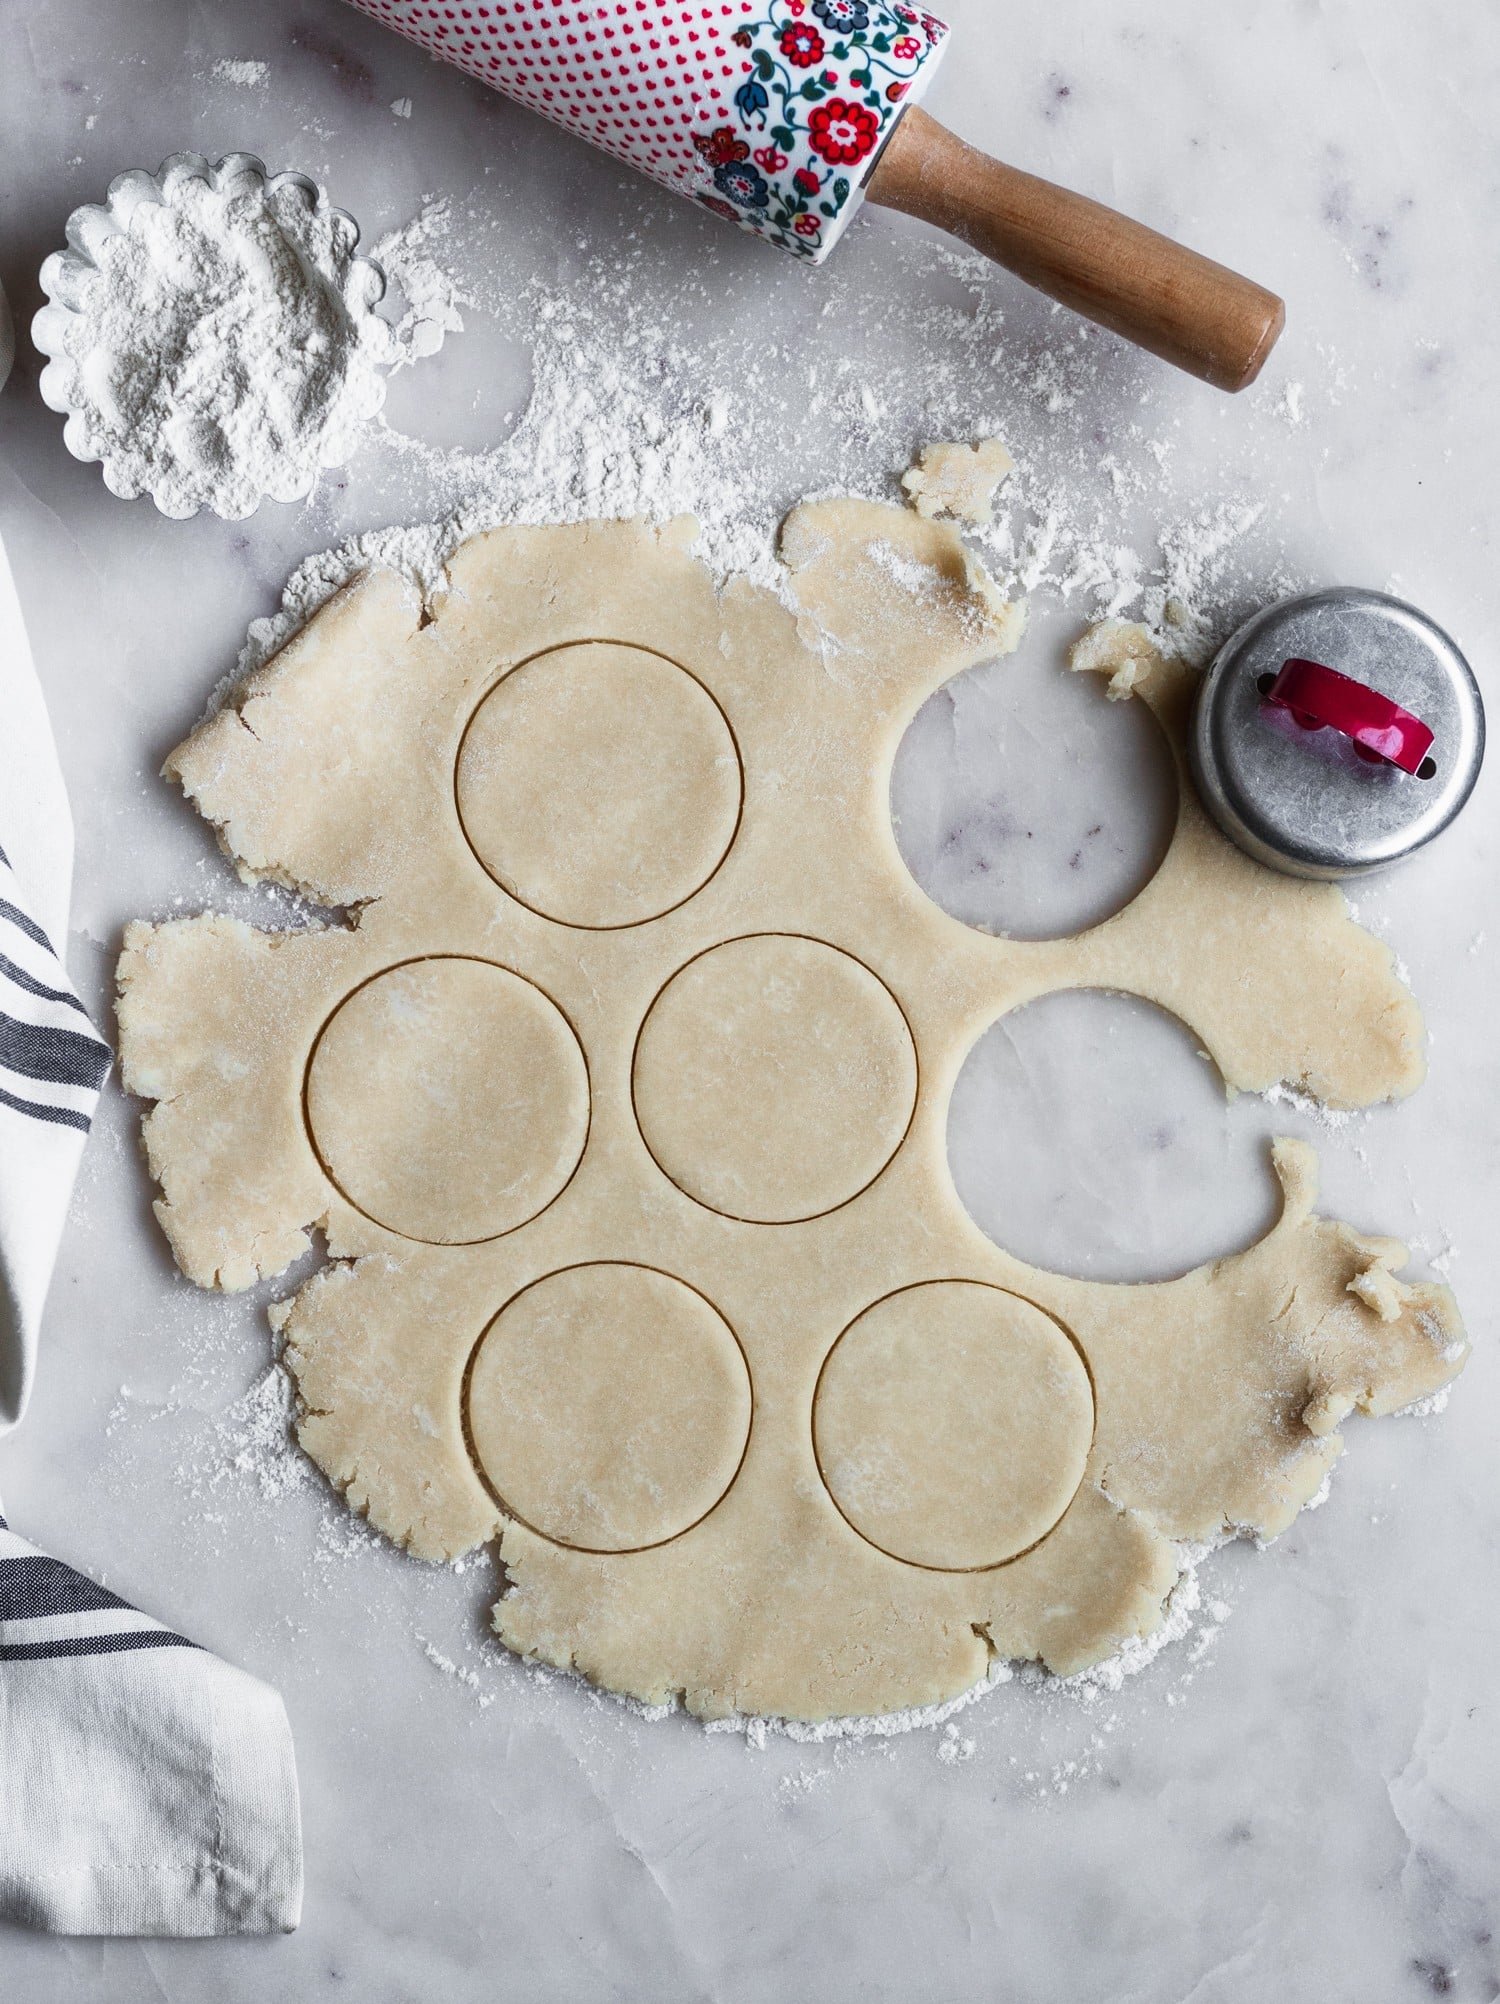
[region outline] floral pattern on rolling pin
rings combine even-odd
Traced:
[[[937,17],[902,0],[765,0],[764,11],[735,30],[732,40],[749,55],[747,75],[733,94],[734,124],[717,123],[693,135],[707,178],[697,197],[703,205],[778,244],[817,261],[826,254],[855,205],[855,197],[897,120],[943,44],[948,29]]]

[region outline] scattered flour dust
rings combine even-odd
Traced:
[[[697,517],[699,558],[721,579],[739,575],[774,591],[785,588],[775,544],[780,514],[760,459],[764,400],[787,391],[789,374],[752,351],[726,359],[717,380],[682,351],[678,331],[642,302],[627,265],[585,289],[531,285],[518,297],[486,296],[480,308],[531,350],[531,394],[509,437],[485,452],[437,449],[379,420],[372,437],[412,486],[438,498],[439,510],[424,520],[360,535],[308,558],[289,580],[279,612],[253,624],[235,676],[261,665],[339,588],[368,568],[400,572],[425,600],[441,597],[446,559],[464,538],[502,524],[628,517]],[[844,442],[821,490],[893,498],[910,455],[892,461],[890,439],[906,428],[912,446],[949,436],[1005,436],[1018,461],[995,522],[971,524],[967,541],[1002,591],[1052,592],[1090,618],[1125,616],[1144,621],[1167,652],[1202,662],[1218,638],[1209,610],[1253,587],[1265,593],[1265,565],[1244,557],[1265,510],[1259,501],[1221,502],[1182,514],[1158,535],[1155,557],[1145,556],[1121,536],[1118,500],[1141,503],[1149,488],[1135,461],[1161,471],[1169,448],[1126,426],[1131,454],[1090,451],[1074,465],[1055,457],[1046,428],[1029,448],[1014,436],[1013,418],[1048,418],[1093,379],[1079,356],[1054,357],[1007,380],[986,311],[940,313],[922,309],[1023,407],[980,431],[958,415],[960,376],[939,361],[910,412],[891,409],[903,384],[876,396],[848,355],[806,370],[805,405],[809,419],[837,412]],[[372,251],[412,307],[397,333],[411,359],[463,324],[460,308],[476,304],[442,269],[442,249],[455,230],[447,204],[431,204]],[[1111,503],[1091,512],[1079,496],[1103,472]],[[955,432],[944,430],[944,396],[953,397]],[[937,252],[939,265],[962,270],[965,259]],[[1277,572],[1272,592],[1300,582]],[[896,299],[886,316],[915,310]],[[911,298],[926,296],[914,275]]]
[[[278,1362],[271,1361],[249,1390],[214,1423],[215,1440],[223,1451],[224,1465],[236,1474],[253,1481],[264,1500],[275,1501],[313,1480],[312,1465],[294,1448],[292,1431],[296,1414],[296,1397],[291,1379]]]
[[[1320,1101],[1285,1082],[1279,1082],[1263,1090],[1258,1096],[1268,1104],[1286,1106],[1319,1123],[1330,1132],[1337,1133],[1356,1125],[1368,1123],[1369,1115],[1357,1109],[1337,1109],[1326,1106]]]
[[[485,1687],[477,1672],[455,1661],[419,1632],[416,1638],[429,1662],[443,1674],[455,1680],[473,1693],[481,1709],[487,1709],[495,1700],[497,1693]]]
[[[264,61],[252,59],[240,59],[223,57],[213,63],[211,74],[214,79],[243,89],[259,89],[265,86],[270,66]]]
[[[432,199],[402,227],[380,238],[371,251],[405,308],[395,325],[394,334],[400,364],[415,362],[436,353],[448,334],[464,331],[463,308],[472,303],[440,261],[440,249],[453,228],[451,203],[445,199]],[[396,105],[407,105],[403,116],[410,116],[410,99],[400,99]]]
[[[511,435],[489,454],[440,453],[385,427],[382,438],[392,453],[457,494],[449,513],[431,521],[364,534],[306,560],[290,579],[278,614],[253,623],[235,674],[245,674],[275,653],[335,591],[365,570],[381,566],[399,572],[424,598],[441,595],[446,559],[465,538],[504,523],[564,522],[640,515],[659,521],[695,513],[701,528],[696,552],[721,579],[735,573],[777,590],[783,579],[774,551],[775,520],[750,516],[741,503],[745,482],[735,458],[744,447],[725,392],[710,390],[673,405],[663,394],[668,357],[641,359],[606,323],[571,304],[546,295],[534,301],[535,344],[531,398]],[[374,250],[411,306],[397,333],[416,352],[430,327],[443,334],[461,327],[465,296],[444,276],[432,253],[450,226],[445,209],[433,206]]]

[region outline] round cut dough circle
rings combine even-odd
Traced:
[[[853,1529],[891,1557],[935,1571],[978,1570],[1000,1565],[1034,1546],[1058,1523],[1079,1487],[1092,1442],[1094,1408],[1090,1377],[1077,1349],[1062,1327],[1033,1304],[987,1283],[947,1280],[913,1286],[874,1303],[844,1331],[825,1362],[815,1397],[814,1436],[819,1465],[834,1501]]]
[[[586,1062],[570,1025],[551,1000],[530,982],[492,963],[467,957],[436,957],[401,964],[372,977],[341,1004],[321,1031],[309,1063],[304,1094],[309,1131],[325,1169],[346,1199],[377,1223],[405,1237],[438,1245],[471,1244],[509,1232],[536,1216],[566,1185],[581,1156],[590,1118]]]
[[[748,1370],[735,1335],[705,1296],[658,1270],[621,1263],[597,1263],[549,1274],[515,1296],[484,1333],[471,1364],[466,1393],[468,1434],[479,1469],[507,1512],[553,1542],[598,1553],[637,1550],[666,1542],[692,1527],[714,1507],[735,1479],[748,1439],[752,1403]]]
[[[613,929],[648,922],[688,899],[714,874],[733,841],[741,807],[742,773],[732,733],[717,703],[693,676],[661,655],[635,646],[593,641],[552,650],[522,663],[485,696],[467,726],[455,769],[456,806],[469,844],[487,872],[521,903],[544,916],[583,929]]]
[[[886,986],[860,960],[819,940],[783,933],[742,937],[710,949],[678,971],[659,993],[637,1040],[633,1086],[640,1131],[657,1163],[680,1189],[716,1213],[751,1223],[788,1223],[825,1214],[855,1197],[879,1175],[903,1140],[915,1106],[918,1059],[904,1014]]]

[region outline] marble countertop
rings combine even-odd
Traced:
[[[1334,1126],[1294,1107],[1223,1101],[1180,1027],[1123,1002],[1069,1000],[985,1041],[961,1087],[950,1128],[955,1174],[976,1217],[1021,1252],[1110,1278],[1164,1273],[1249,1240],[1270,1215],[1265,1136],[1290,1129],[1318,1141],[1328,1209],[1401,1236],[1460,1292],[1478,1347],[1443,1414],[1352,1425],[1328,1501],[1264,1553],[1237,1544],[1205,1562],[1189,1633],[1115,1690],[1011,1682],[935,1729],[823,1742],[709,1733],[683,1717],[654,1722],[503,1656],[483,1635],[491,1569],[425,1570],[355,1531],[265,1401],[267,1287],[233,1300],[199,1295],[174,1273],[151,1217],[133,1105],[111,1087],[91,1146],[52,1295],[33,1409],[0,1454],[0,1486],[16,1527],[283,1690],[299,1746],[308,1860],[306,1920],[290,1939],[212,1944],[61,1942],[0,1929],[0,1992],[18,2004],[281,1998],[595,2000],[992,1999],[1110,2004],[1500,1996],[1496,1375],[1487,1301],[1500,1287],[1493,1027],[1500,784],[1492,773],[1444,841],[1356,898],[1405,965],[1431,1026],[1431,1079],[1408,1105]],[[585,301],[629,249],[629,314],[656,312],[675,329],[671,370],[713,391],[752,338],[767,364],[738,401],[747,503],[768,512],[839,477],[886,482],[925,433],[1002,431],[1022,456],[1016,531],[1038,579],[1032,634],[1018,659],[936,696],[909,733],[893,789],[904,850],[920,882],[974,923],[1078,926],[1138,881],[1171,806],[1159,750],[1136,717],[1057,675],[1058,649],[1097,602],[1087,562],[1132,547],[1147,580],[1187,591],[1208,635],[1291,585],[1348,581],[1399,590],[1450,627],[1488,687],[1500,640],[1493,519],[1500,408],[1495,276],[1500,33],[1487,0],[1438,0],[1421,18],[1387,0],[1264,0],[1212,16],[1182,0],[1007,6],[951,0],[964,49],[939,73],[928,108],[967,137],[1181,235],[1283,290],[1291,323],[1259,386],[1229,401],[1094,336],[1012,284],[942,267],[914,224],[874,215],[813,275],[622,174],[331,0],[266,0],[252,11],[179,0],[10,0],[0,24],[0,273],[22,321],[71,207],[173,150],[246,148],[316,173],[375,236],[445,195],[459,220],[449,252],[474,301],[442,355],[392,385],[391,425],[431,447],[495,446],[524,409],[536,358],[523,296]],[[186,908],[256,909],[158,770],[298,561],[352,531],[433,511],[438,461],[387,439],[298,508],[264,508],[247,523],[168,523],[68,458],[27,344],[0,409],[0,520],[46,686],[78,822],[73,972],[103,1021],[123,922]],[[1109,830],[1105,864],[1069,874],[1070,827],[1085,810]],[[854,352],[871,396],[838,379]]]

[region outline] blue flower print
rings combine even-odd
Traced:
[[[768,204],[770,192],[767,182],[756,168],[745,162],[734,162],[719,166],[714,173],[715,184],[729,199],[744,208],[755,209],[765,208]]]
[[[854,33],[866,29],[869,23],[867,0],[812,0],[811,11],[834,33]]]

